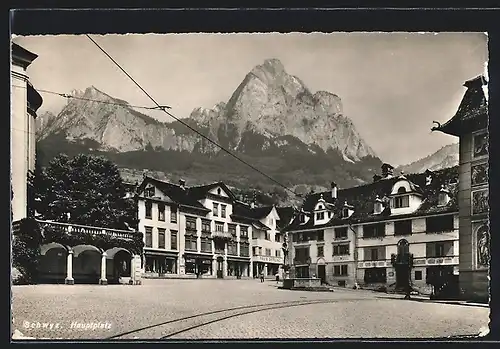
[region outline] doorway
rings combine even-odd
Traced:
[[[317,266],[318,270],[318,278],[320,278],[321,282],[321,284],[326,284],[326,270],[325,265],[319,265]]]
[[[222,257],[218,257],[217,260],[217,278],[223,278],[223,264],[224,262]]]

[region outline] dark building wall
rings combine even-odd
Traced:
[[[472,166],[487,162],[487,156],[475,157],[473,151],[474,147],[473,134],[469,133],[460,136],[459,199],[459,252],[460,256],[459,261],[459,282],[465,299],[487,301],[489,296],[488,288],[489,284],[487,276],[488,272],[487,268],[478,264],[477,231],[480,226],[487,222],[487,214],[473,214],[473,205],[472,192],[478,190],[487,189],[487,183],[472,186]]]

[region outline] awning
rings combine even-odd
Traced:
[[[250,262],[250,257],[236,256],[227,256],[227,260],[230,261],[237,261],[246,262]]]
[[[178,256],[178,252],[170,251],[165,251],[149,250],[145,249],[143,253],[147,256],[157,256],[169,258],[177,258]]]

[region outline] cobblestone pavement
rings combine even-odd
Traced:
[[[101,286],[97,285],[56,285],[14,286],[12,290],[13,338],[88,339],[157,339],[166,336],[170,339],[271,338],[427,338],[474,335],[487,328],[489,320],[489,308],[402,300],[402,296],[389,295],[361,290],[337,289],[333,292],[312,292],[279,290],[274,282],[261,283],[257,280],[145,280],[141,286],[118,285]],[[325,302],[315,304],[279,303],[296,302]],[[272,303],[276,305],[255,308],[255,305]],[[234,307],[249,307],[240,310]],[[194,315],[211,312],[203,316]],[[184,321],[173,321],[187,317]],[[232,309],[224,312],[219,310]]]

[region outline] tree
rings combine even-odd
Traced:
[[[45,170],[38,170],[33,180],[35,196],[33,203],[36,210],[40,215],[42,219],[63,222],[120,229],[126,229],[127,225],[132,228],[137,229],[137,215],[135,202],[133,198],[126,198],[126,188],[116,165],[105,158],[89,155],[78,155],[71,159],[65,155],[61,154],[53,159]]]

